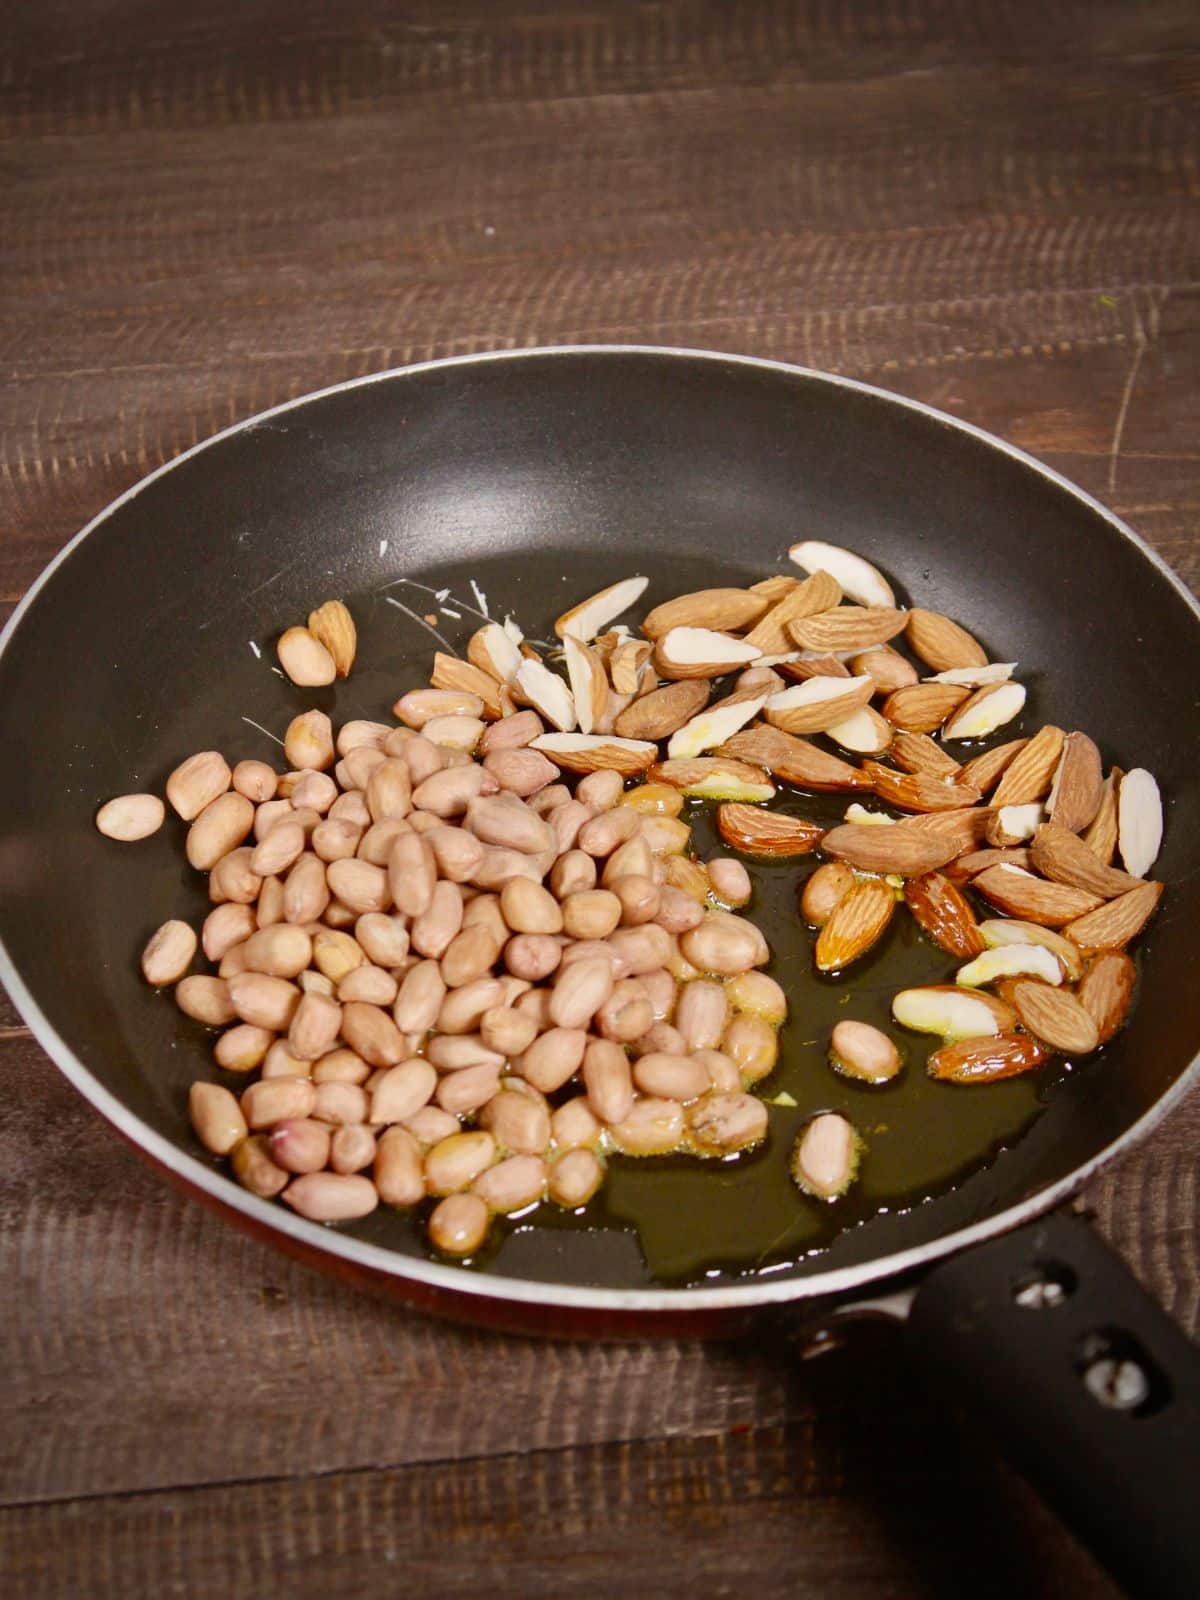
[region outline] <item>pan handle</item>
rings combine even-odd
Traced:
[[[949,1402],[967,1410],[1132,1595],[1162,1597],[1200,1596],[1200,1350],[1191,1343],[1087,1222],[1059,1213],[963,1252],[934,1267],[918,1286],[906,1324],[908,1350]]]

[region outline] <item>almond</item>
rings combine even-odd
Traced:
[[[350,612],[342,600],[329,600],[310,613],[307,620],[308,629],[328,651],[334,662],[337,676],[341,678],[348,677],[355,659],[357,643],[356,627]]]
[[[1122,776],[1121,769],[1113,767],[1104,783],[1100,805],[1093,821],[1084,832],[1083,840],[1104,865],[1110,865],[1117,847],[1119,826],[1118,819],[1118,790]]]
[[[1013,682],[1003,682],[983,687],[975,691],[946,722],[941,734],[944,739],[986,738],[1018,715],[1025,705],[1026,691],[1024,685]]]
[[[822,651],[850,651],[859,650],[888,641],[904,629],[906,613],[894,607],[842,605],[812,616],[793,620],[786,625],[788,634],[800,648]]]
[[[1164,889],[1162,883],[1148,882],[1138,888],[1108,902],[1068,923],[1062,931],[1082,949],[1122,948],[1141,931],[1155,911]]]
[[[895,733],[894,727],[870,705],[864,705],[825,730],[826,735],[844,748],[859,754],[879,755],[885,753],[891,746]]]
[[[1014,917],[1052,927],[1062,927],[1087,914],[1102,903],[1100,897],[1070,886],[1046,881],[1011,865],[995,865],[972,877],[972,886],[1002,911]],[[1068,928],[1068,937],[1075,937]]]
[[[905,901],[922,930],[945,952],[956,957],[967,959],[982,952],[985,946],[975,915],[962,892],[948,879],[936,871],[906,880],[904,888]]]
[[[1004,849],[1002,847],[970,851],[959,856],[951,863],[955,878],[970,880],[988,868],[997,865],[1013,865],[1028,871],[1032,868],[1031,852],[1026,848]]]
[[[1063,730],[1053,725],[1045,725],[1017,751],[1006,767],[999,783],[992,795],[992,803],[998,806],[1029,803],[1043,799],[1048,795],[1061,758],[1066,736]]]
[[[622,737],[637,739],[664,739],[688,722],[708,701],[711,686],[705,679],[683,679],[660,688],[634,700],[615,718],[614,729]]]
[[[980,932],[988,948],[998,948],[1018,943],[1042,946],[1052,952],[1060,961],[1068,979],[1073,982],[1078,981],[1083,969],[1082,953],[1073,942],[1054,930],[1034,923],[1008,918],[984,921],[980,926]]]
[[[725,633],[701,627],[678,626],[660,636],[656,642],[654,660],[658,671],[665,679],[713,678],[737,669],[758,658],[762,652],[754,645]]]
[[[991,1082],[1021,1074],[1043,1064],[1048,1058],[1048,1051],[1030,1034],[1006,1034],[994,1038],[970,1039],[947,1045],[932,1053],[926,1062],[926,1070],[931,1077],[944,1081],[963,1083]]]
[[[907,642],[915,654],[936,672],[950,669],[986,666],[988,659],[986,653],[970,633],[942,613],[914,607],[907,614],[905,630]]]
[[[467,654],[470,662],[498,682],[511,688],[514,684],[523,658],[517,644],[503,626],[491,621],[477,630],[468,641]]]
[[[599,656],[595,651],[568,632],[564,637],[564,658],[579,730],[585,734],[592,733],[604,716],[609,699],[609,682]],[[530,664],[524,667],[526,673],[536,669]],[[518,669],[518,684],[523,682]],[[560,731],[569,731],[559,723]]]
[[[770,609],[767,597],[744,589],[732,588],[712,588],[679,596],[654,608],[642,621],[641,630],[646,638],[655,641],[676,627],[694,627],[726,633],[741,630],[757,622]]]
[[[820,841],[824,831],[818,824],[793,816],[742,803],[723,803],[717,810],[717,826],[722,839],[731,846],[748,854],[773,857],[796,856],[810,852]]]
[[[1012,1003],[1023,1026],[1032,1034],[1051,1048],[1069,1055],[1087,1054],[1096,1049],[1100,1041],[1096,1022],[1072,991],[1054,987],[1032,979],[1020,979],[1011,986]]]
[[[930,675],[926,681],[950,684],[975,689],[1004,682],[1011,678],[1017,666],[1017,662],[1006,662],[953,668]]]
[[[1092,960],[1077,988],[1077,997],[1096,1025],[1099,1044],[1105,1044],[1123,1025],[1131,1005],[1136,978],[1134,963],[1123,950],[1104,950]]]
[[[788,733],[799,734],[822,731],[843,720],[869,700],[873,691],[873,681],[865,676],[860,678],[817,677],[770,695],[766,700],[763,714],[768,722]]]
[[[755,716],[762,707],[767,697],[765,693],[734,692],[735,694],[707,708],[675,732],[670,738],[667,754],[671,759],[682,759],[698,755],[722,744]]]
[[[955,842],[904,827],[880,827],[858,823],[847,823],[834,828],[824,835],[821,846],[824,853],[833,858],[843,860],[861,871],[912,877],[919,877],[942,866],[957,853]]]
[[[960,779],[971,786],[977,788],[985,795],[995,786],[1029,742],[1024,738],[996,746],[971,759],[961,768]]]
[[[989,807],[975,806],[942,811],[916,814],[904,818],[899,825],[903,830],[918,832],[934,836],[953,846],[952,860],[978,848],[983,841],[993,813]]]
[[[993,809],[993,815],[986,834],[988,844],[1001,849],[1019,845],[1031,838],[1044,820],[1045,810],[1040,801],[1021,805],[1006,805]]]
[[[819,971],[836,973],[858,959],[874,946],[888,926],[895,908],[895,898],[889,886],[878,880],[868,880],[859,883],[837,903],[821,930],[816,943],[815,959]]]
[[[883,644],[859,653],[850,658],[849,666],[854,674],[870,676],[875,683],[877,693],[889,694],[902,687],[914,685],[919,681],[919,674],[912,664],[889,645]]]
[[[837,656],[830,654],[818,655],[814,653],[794,652],[795,659],[780,662],[781,675],[792,683],[800,683],[814,677],[837,677],[848,679],[853,675]]]
[[[727,757],[698,757],[685,760],[667,760],[650,769],[650,781],[666,783],[684,793],[696,796],[731,800],[764,801],[773,797],[775,789],[767,774],[762,768]]]
[[[585,774],[601,770],[614,770],[627,777],[646,771],[659,753],[655,743],[608,735],[587,735],[570,732],[542,734],[531,742],[530,748],[539,750],[561,768]]]
[[[876,794],[887,803],[901,810],[926,813],[972,807],[981,797],[978,791],[948,780],[923,773],[902,773],[879,762],[868,760],[863,762],[863,771],[870,776]]]
[[[1017,1020],[1013,1011],[1001,1001],[983,992],[969,992],[955,985],[931,985],[899,991],[892,1000],[892,1015],[901,1025],[916,1031],[938,1034],[948,1041],[994,1036],[1009,1030]]]
[[[893,760],[908,773],[925,773],[939,777],[956,778],[962,771],[962,766],[927,734],[902,731],[895,734],[890,750]],[[967,780],[967,787],[979,788]]]
[[[1142,877],[1156,861],[1160,849],[1163,829],[1162,803],[1157,783],[1147,769],[1135,768],[1126,773],[1121,781],[1118,799],[1118,834],[1120,854],[1129,872]]]
[[[430,681],[433,689],[456,690],[477,696],[482,703],[482,715],[488,720],[496,720],[512,710],[512,700],[504,688],[491,675],[468,662],[443,652],[436,652],[434,658],[434,663]]]
[[[941,727],[946,718],[968,699],[969,690],[957,686],[923,682],[895,690],[886,699],[881,709],[883,714],[895,727],[909,731],[930,733]]]
[[[764,724],[757,724],[738,733],[717,749],[717,755],[745,760],[760,766],[782,781],[820,792],[856,791],[870,788],[870,780],[856,768],[809,742]]]
[[[612,652],[607,664],[613,690],[619,694],[636,695],[642,686],[646,666],[652,653],[652,645],[649,641],[630,639],[618,645]]]
[[[608,628],[615,618],[635,604],[647,587],[649,580],[643,576],[636,576],[621,581],[598,592],[561,615],[554,624],[556,634],[561,640],[568,631],[585,643]]]
[[[878,570],[863,558],[843,548],[820,541],[804,541],[789,547],[789,559],[810,574],[825,572],[835,579],[846,596],[866,606],[895,606],[894,591]]]
[[[1141,886],[1141,880],[1119,870],[1102,864],[1083,840],[1063,827],[1051,823],[1039,827],[1033,839],[1032,856],[1034,868],[1044,876],[1056,882],[1070,885],[1105,899],[1112,899]]]
[[[1094,820],[1103,796],[1103,775],[1099,750],[1090,737],[1080,732],[1072,732],[1066,738],[1048,809],[1051,821],[1076,835]]]
[[[766,654],[778,654],[789,650],[792,642],[786,628],[789,623],[836,607],[842,598],[840,586],[828,573],[819,572],[804,581],[785,579],[789,586],[779,597],[771,602],[771,608],[761,616],[747,635],[747,639]],[[756,586],[755,593],[763,593]]]
[[[748,586],[751,592],[766,596],[769,604],[773,605],[798,586],[803,581],[787,574],[773,574]],[[818,609],[825,609],[824,605]]]
[[[1029,942],[1015,942],[1011,944],[988,947],[956,973],[956,983],[961,986],[979,987],[1007,977],[1031,975],[1056,987],[1063,982],[1064,968],[1056,955],[1047,947]]]
[[[577,716],[574,699],[566,683],[539,660],[524,659],[517,673],[515,692],[520,702],[532,707],[554,728],[561,732],[570,732],[576,728]]]

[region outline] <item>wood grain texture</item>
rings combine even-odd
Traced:
[[[971,0],[592,0],[422,0],[400,8],[369,0],[137,5],[130,0],[49,0],[10,19],[0,51],[4,248],[0,253],[0,622],[66,538],[141,475],[221,427],[304,390],[412,359],[533,343],[623,340],[734,349],[859,375],[977,422],[1041,457],[1118,510],[1194,586],[1200,585],[1199,28],[1188,0],[973,4]],[[1104,1596],[1112,1589],[1019,1481],[897,1379],[894,1350],[873,1336],[800,1368],[776,1329],[745,1345],[554,1346],[436,1326],[312,1277],[167,1191],[67,1087],[0,994],[0,1371],[0,1592],[24,1596],[273,1593],[346,1597],[402,1584],[421,1593],[597,1594],[620,1568],[660,1595],[924,1596],[962,1593]],[[1099,1226],[1185,1327],[1200,1329],[1196,1095],[1153,1138],[1086,1191]]]

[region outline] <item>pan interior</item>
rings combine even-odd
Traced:
[[[1130,1028],[1091,1063],[971,1091],[928,1082],[914,1042],[903,1082],[880,1093],[835,1079],[822,1060],[829,1025],[841,1014],[880,1018],[900,981],[942,981],[954,967],[897,918],[887,944],[849,984],[817,981],[792,907],[806,865],[755,866],[757,904],[793,1005],[781,1065],[764,1092],[798,1102],[772,1108],[772,1142],[759,1154],[717,1167],[675,1160],[616,1163],[602,1201],[583,1220],[508,1224],[484,1269],[518,1277],[613,1286],[813,1273],[885,1257],[997,1213],[1087,1163],[1151,1107],[1189,1064],[1200,1030],[1193,962],[1198,878],[1193,690],[1200,664],[1194,613],[1176,589],[1109,520],[1026,463],[928,414],[814,375],[713,358],[590,351],[426,368],[330,393],[232,433],[141,488],[71,552],[36,598],[0,658],[0,730],[13,761],[0,805],[0,938],[33,998],[86,1069],[144,1122],[198,1156],[182,1110],[188,1081],[211,1070],[205,1036],[138,980],[136,958],[148,933],[169,915],[203,915],[205,894],[181,860],[178,824],[138,847],[103,842],[91,827],[95,805],[114,792],[157,787],[184,753],[217,745],[232,759],[266,754],[292,714],[315,703],[340,720],[382,714],[402,689],[426,680],[434,641],[416,618],[428,612],[451,645],[461,646],[477,620],[462,605],[512,611],[529,634],[548,639],[552,617],[581,595],[637,570],[650,575],[649,602],[711,583],[748,581],[785,568],[788,543],[817,536],[858,549],[887,570],[905,601],[949,612],[1001,659],[1017,659],[1031,695],[1018,733],[1050,720],[1091,732],[1107,760],[1153,768],[1168,800],[1167,839],[1158,869],[1170,894],[1142,953],[1141,996]],[[870,1152],[855,1200],[838,1210],[798,1200],[782,1172],[793,1132],[807,1114],[845,1108],[867,1135]],[[327,595],[346,596],[361,626],[360,667],[338,690],[297,691],[272,671],[271,639]],[[354,1231],[405,1256],[425,1253],[412,1219],[378,1212]],[[787,802],[807,815],[838,816],[845,804],[803,797]],[[697,842],[713,837],[698,807]]]

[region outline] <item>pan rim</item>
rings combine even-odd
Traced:
[[[366,1271],[456,1295],[567,1310],[619,1313],[740,1310],[852,1293],[904,1275],[1038,1217],[1075,1194],[1096,1171],[1143,1140],[1200,1079],[1199,1053],[1145,1113],[1094,1156],[1056,1182],[982,1220],[896,1253],[828,1271],[774,1280],[762,1277],[714,1287],[619,1289],[580,1286],[480,1273],[404,1255],[309,1222],[251,1194],[144,1123],[105,1087],[64,1041],[26,987],[0,935],[0,978],[38,1044],[75,1088],[117,1130],[183,1183],[242,1215],[246,1222],[280,1234],[297,1246],[320,1250]],[[918,401],[853,378],[779,360],[697,348],[636,344],[561,344],[479,352],[415,362],[350,379],[287,400],[224,428],[155,468],[106,505],[57,552],[23,596],[0,634],[0,661],[25,615],[57,570],[84,540],[145,488],[183,462],[226,439],[315,400],[346,391],[431,370],[566,356],[643,356],[748,367],[852,390],[913,411],[940,425],[967,434],[1065,491],[1089,511],[1100,516],[1168,581],[1200,622],[1200,603],[1161,556],[1108,507],[1059,472],[991,432]]]

